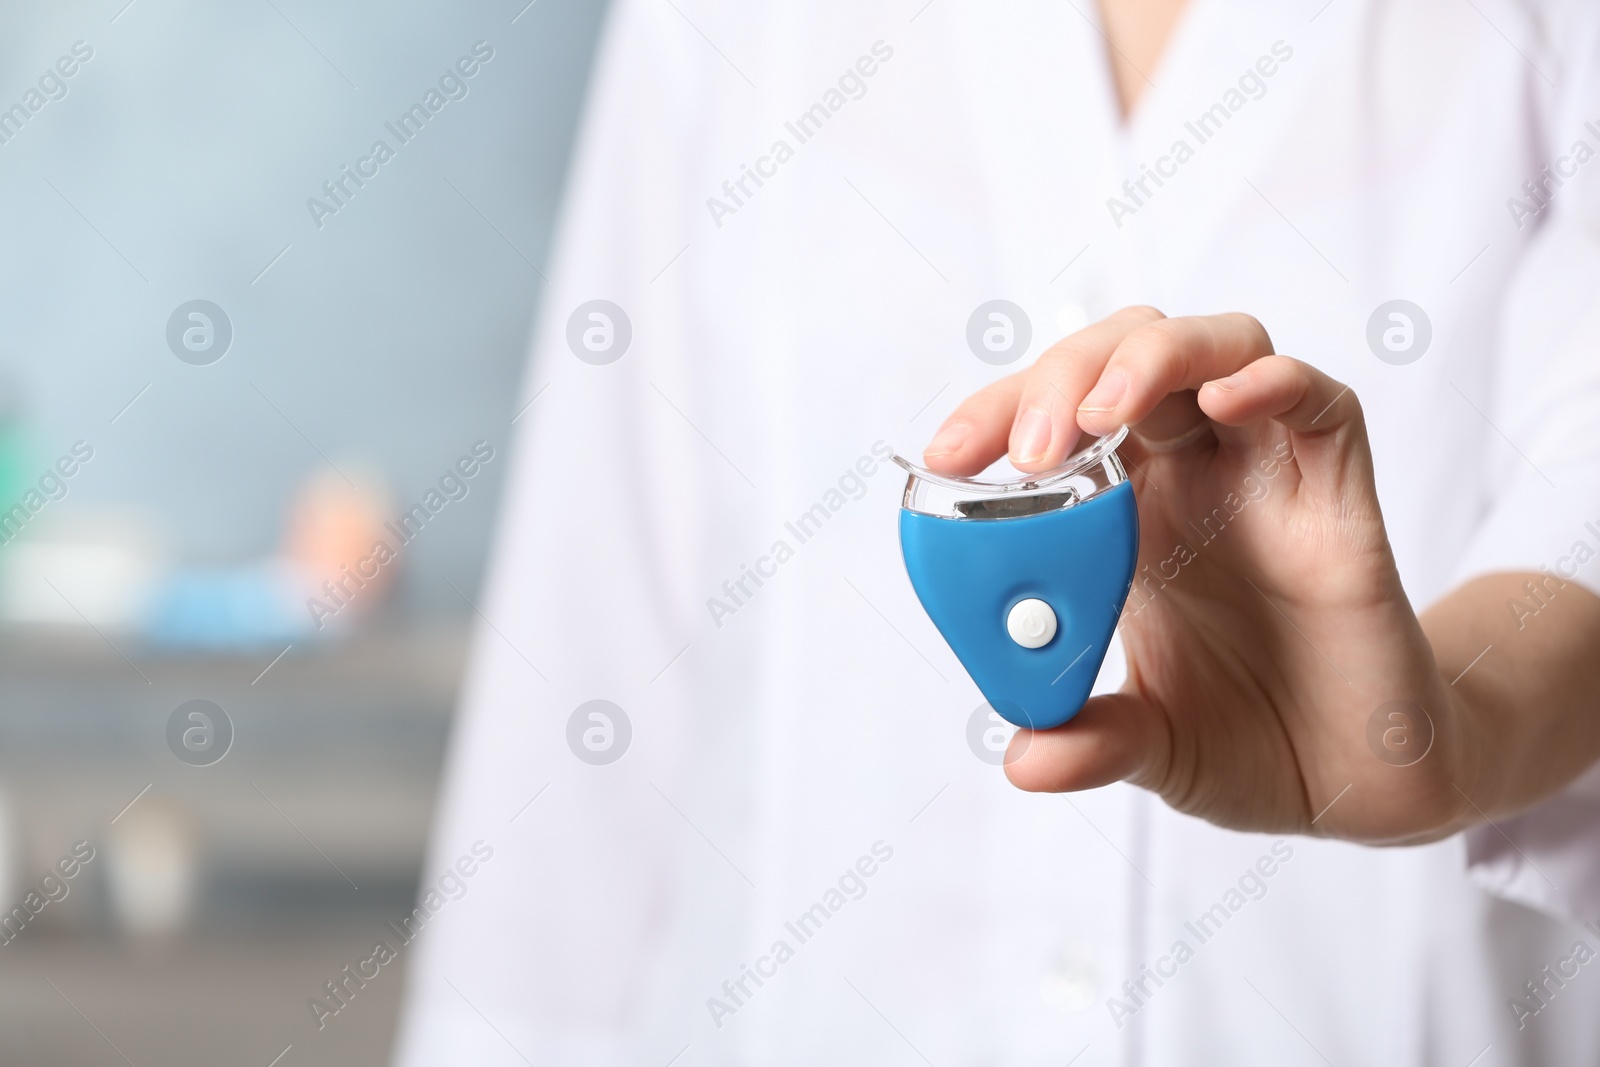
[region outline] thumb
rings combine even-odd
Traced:
[[[1163,712],[1134,693],[1115,693],[1091,698],[1075,718],[1062,726],[1040,732],[1021,728],[1012,738],[1005,757],[1005,771],[1010,782],[1022,790],[1037,792],[1065,792],[1091,789],[1126,779],[1148,788],[1163,779],[1171,754],[1170,727]]]

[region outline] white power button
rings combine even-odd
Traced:
[[[1030,598],[1018,602],[1009,612],[1006,625],[1010,638],[1024,648],[1034,649],[1042,647],[1052,641],[1057,629],[1057,618],[1050,606],[1040,599]]]

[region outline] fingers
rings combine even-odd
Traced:
[[[1091,698],[1077,716],[1061,727],[1044,731],[1019,730],[1009,745],[1004,769],[1009,780],[1020,789],[1038,792],[1060,792],[1085,790],[1127,779],[1143,785],[1153,785],[1161,780],[1171,752],[1168,722],[1159,710],[1133,694],[1119,693]]]
[[[1062,463],[1079,439],[1075,411],[1121,340],[1138,327],[1163,317],[1154,307],[1129,307],[1052,345],[1029,369],[984,387],[952,411],[923,454],[923,462],[941,474],[974,475],[1010,450],[1012,463],[1020,470],[1047,470]]]
[[[1245,368],[1204,383],[1197,398],[1206,415],[1225,425],[1242,426],[1272,418],[1299,434],[1331,432],[1359,417],[1361,410],[1351,389],[1300,360],[1274,354],[1257,360]]]
[[[1224,426],[1244,426],[1272,419],[1293,432],[1295,459],[1304,484],[1334,496],[1342,493],[1350,477],[1369,485],[1372,477],[1372,460],[1360,403],[1350,388],[1309,365],[1289,357],[1275,355],[1259,359],[1244,369],[1206,384],[1198,391],[1198,405],[1210,419]]]
[[[1140,329],[1164,318],[1153,308],[1139,306],[1124,309],[1076,333],[1048,349],[1025,375],[1009,437],[1010,462],[1022,471],[1042,471],[1060,465],[1075,446],[1081,435],[1077,414],[1078,406],[1100,378],[1109,359],[1126,338]]]
[[[925,449],[923,462],[930,470],[947,475],[968,476],[980,472],[1006,451],[1007,440],[1027,372],[1020,372],[994,382],[969,397],[946,420]]]
[[[1154,444],[1182,437],[1199,423],[1199,415],[1189,398],[1165,404],[1171,394],[1196,390],[1208,381],[1229,375],[1273,352],[1270,338],[1259,322],[1248,315],[1232,313],[1158,320],[1129,333],[1117,347],[1095,385],[1078,407],[1077,423],[1085,431],[1095,435],[1110,433],[1122,424],[1138,427],[1139,436]]]
[[[1134,427],[1142,447],[1155,451],[1180,447],[1213,431],[1226,442],[1247,440],[1237,429],[1270,419],[1317,439],[1307,443],[1307,460],[1325,454],[1327,464],[1346,465],[1362,451],[1345,428],[1360,425],[1360,407],[1347,389],[1304,364],[1274,355],[1271,339],[1257,319],[1237,313],[1167,319],[1151,307],[1129,307],[1051,346],[1030,369],[997,381],[970,397],[947,419],[926,450],[924,460],[932,470],[954,475],[976,474],[1007,452],[1017,469],[1036,472],[1058,466],[1076,446],[1082,433],[1105,435],[1124,423]]]
[[[1155,309],[1138,307],[1123,310],[1053,345],[1027,370],[999,380],[971,396],[948,417],[923,454],[927,467],[941,473],[964,476],[978,473],[1010,450],[1013,464],[1024,470],[1041,470],[1060,464],[1080,436],[1073,411],[1092,385],[1119,342],[1133,330],[1162,316]]]

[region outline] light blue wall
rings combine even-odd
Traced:
[[[520,385],[524,342],[543,284],[529,261],[542,267],[602,3],[568,0],[326,4],[302,0],[97,0],[83,5],[7,4],[0,8],[0,109],[24,101],[28,88],[80,39],[94,55],[0,150],[0,362],[19,383],[37,450],[47,457],[86,437],[98,452],[62,508],[113,505],[145,509],[167,528],[182,559],[233,560],[272,548],[291,491],[326,456],[379,470],[407,505],[478,437],[502,444]],[[480,39],[495,50],[460,100],[451,102],[319,231],[305,204],[344,163],[354,166],[384,129]],[[476,485],[472,504],[431,528],[412,553],[407,597],[412,608],[460,610],[444,577],[465,588],[477,580],[499,484]],[[200,368],[178,361],[164,341],[168,314],[190,298],[212,299],[231,316],[236,338],[222,361]],[[113,424],[111,420],[147,383],[151,388]]]

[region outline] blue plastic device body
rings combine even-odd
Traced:
[[[1038,730],[1058,726],[1073,718],[1087,701],[1131,586],[1138,552],[1138,517],[1133,489],[1125,480],[1069,508],[1025,516],[977,520],[933,515],[902,509],[899,519],[902,550],[911,583],[925,610],[995,711],[1014,724]],[[1030,597],[1045,601],[1057,616],[1057,630],[1050,642],[1036,649],[1022,647],[1008,634],[1007,617],[1013,606]]]

